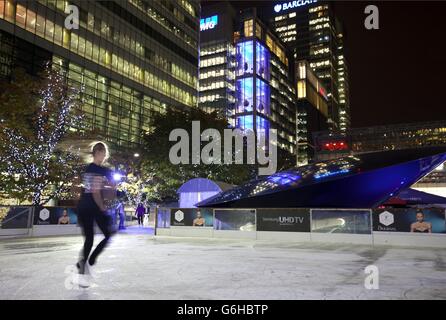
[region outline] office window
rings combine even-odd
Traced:
[[[269,81],[270,75],[270,54],[268,50],[261,44],[262,43],[256,42],[256,73],[264,79]]]
[[[266,142],[268,139],[269,121],[259,116],[256,116],[256,128],[257,134],[259,138],[262,136],[263,136]]]
[[[62,27],[57,24],[55,24],[54,29],[55,30],[54,35],[54,43],[55,43],[62,46],[63,35],[63,31]]]
[[[34,33],[35,33],[36,17],[36,13],[30,10],[27,11],[26,22],[26,29],[31,32]]]
[[[253,36],[253,21],[252,19],[250,20],[246,20],[244,23],[244,31],[245,37],[249,37]]]
[[[306,85],[305,81],[298,81],[297,86],[297,93],[298,99],[305,98],[306,96]]]
[[[237,46],[237,74],[238,76],[246,74],[252,74],[254,70],[253,62],[254,54],[253,41],[248,41],[246,42],[238,43]]]
[[[256,36],[258,39],[262,39],[262,28],[260,24],[256,22]]]
[[[253,115],[246,115],[244,116],[240,116],[236,118],[236,127],[245,130],[252,130],[254,129],[253,124]]]
[[[56,5],[57,9],[59,9],[61,11],[65,11],[66,1],[57,0]]]
[[[100,63],[104,65],[107,65],[107,61],[108,51],[101,47],[100,48],[100,56],[99,54],[100,59]]]
[[[82,75],[78,72],[75,71],[70,68],[68,75],[69,79],[70,79],[80,84],[82,83]]]
[[[78,37],[78,51],[79,55],[84,56],[88,58],[90,58],[91,54],[91,44],[92,43],[88,42],[88,53],[87,50],[87,44],[84,38],[82,37]]]
[[[45,33],[45,19],[43,16],[39,15],[37,15],[36,20],[36,34],[41,37],[44,37]]]
[[[4,15],[7,21],[12,22],[14,22],[14,2],[11,0],[6,0],[6,2],[2,1],[4,2]]]
[[[87,12],[85,12],[86,18],[86,26],[88,30],[93,31],[94,29],[94,17],[91,13]],[[79,15],[82,17],[82,14]]]
[[[237,111],[238,113],[249,112],[253,111],[253,78],[245,78],[237,80],[236,86],[237,102],[238,100],[237,107]]]
[[[268,48],[272,51],[274,51],[274,43],[271,37],[267,34],[266,37],[266,44]]]
[[[101,34],[106,37],[111,37],[111,32],[110,32],[111,30],[109,26],[106,22],[102,21],[101,22]]]
[[[21,27],[24,28],[25,28],[26,22],[26,8],[23,6],[18,4],[16,10],[16,24]]]
[[[257,102],[256,110],[260,113],[262,113],[268,115],[270,114],[270,87],[263,81],[259,79],[256,79],[256,104]]]
[[[48,20],[46,20],[45,34],[45,38],[48,40],[52,42],[53,41],[54,33],[55,29],[54,24],[52,21]]]
[[[94,61],[99,63],[102,64],[102,62],[100,58],[101,56],[100,51],[100,47],[98,45],[94,44],[93,45],[93,51],[92,58]]]
[[[4,18],[5,2],[6,3],[4,0],[0,0],[0,18],[4,19],[2,18]]]

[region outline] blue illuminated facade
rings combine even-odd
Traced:
[[[321,162],[299,167],[250,181],[243,185],[221,193],[198,204],[199,207],[229,208],[295,208],[299,207],[308,208],[374,208],[381,205],[390,198],[407,189],[446,160],[446,147],[429,147],[424,148],[368,153]]]
[[[295,156],[297,150],[296,123],[296,96],[290,73],[285,47],[278,38],[273,35],[257,16],[256,9],[243,11],[240,18],[240,34],[235,40],[236,53],[235,58],[236,63],[235,78],[235,89],[236,100],[233,114],[234,124],[238,129],[253,130],[258,138],[264,136],[267,142],[269,138],[269,129],[277,129],[277,146]]]
[[[235,119],[235,126],[240,129],[245,130],[253,130],[257,136],[262,135],[266,137],[270,126],[270,87],[269,83],[270,73],[270,53],[268,49],[255,38],[238,42],[236,45],[236,96]]]
[[[229,2],[212,2],[202,6],[202,13],[204,18],[201,22],[203,29],[206,24],[206,20],[218,15],[217,24],[213,30],[203,30],[200,34],[200,65],[199,108],[208,112],[217,111],[228,119],[230,126],[253,131],[257,134],[267,134],[270,128],[277,130],[277,147],[288,152],[292,155],[297,156],[297,136],[296,123],[297,119],[296,92],[285,46],[265,25],[258,16],[255,8],[244,10],[240,12],[234,10]],[[269,137],[265,136],[267,142]]]

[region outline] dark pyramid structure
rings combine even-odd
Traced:
[[[198,207],[228,208],[294,208],[298,207],[313,208],[372,208],[378,206],[402,190],[407,189],[446,160],[446,147],[428,147],[424,148],[377,152],[345,157],[300,167],[250,181],[245,184],[218,194],[197,204]]]

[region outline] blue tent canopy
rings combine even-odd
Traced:
[[[177,191],[177,193],[192,192],[209,192],[214,191],[219,192],[223,191],[228,190],[235,186],[223,182],[215,181],[203,178],[195,178],[188,181],[181,186]]]
[[[203,178],[195,178],[188,181],[181,186],[177,191],[179,195],[179,206],[182,208],[188,208],[195,207],[196,202],[202,201],[209,198],[222,192],[233,188],[234,186],[223,182],[215,181]]]

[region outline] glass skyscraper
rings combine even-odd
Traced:
[[[286,50],[283,44],[258,17],[255,9],[245,10],[237,14],[228,1],[215,4],[207,4],[202,7],[202,23],[200,45],[200,78],[199,107],[207,111],[219,110],[225,114],[231,126],[243,129],[250,129],[256,132],[257,136],[264,134],[267,139],[268,129],[277,129],[278,147],[294,155],[296,154],[296,95]]]
[[[202,17],[200,20],[200,57],[199,80],[199,108],[208,112],[216,111],[222,116],[229,120],[230,124],[234,125],[233,113],[235,104],[235,69],[236,65],[235,56],[235,46],[233,36],[237,23],[237,11],[227,2],[219,2],[221,3],[209,4],[202,7]]]
[[[267,134],[269,129],[277,129],[278,147],[296,155],[296,97],[295,90],[292,84],[288,59],[285,48],[279,39],[274,36],[258,17],[256,10],[245,10],[241,16],[241,30],[235,36],[237,65],[236,76],[236,89],[237,95],[234,116],[236,120],[236,127],[252,129],[258,134]]]
[[[315,75],[307,61],[303,60],[296,63],[297,98],[297,108],[298,112],[297,129],[297,162],[298,166],[305,165],[314,160],[315,149],[312,138],[312,133],[318,131],[327,130],[328,102],[327,91],[320,80]]]
[[[0,76],[9,77],[14,68],[21,67],[33,74],[37,73],[47,61],[51,61],[54,67],[61,67],[65,72],[68,85],[80,89],[83,109],[91,126],[104,132],[107,140],[118,147],[129,148],[140,146],[142,132],[148,129],[148,120],[154,112],[163,112],[168,106],[184,108],[197,106],[198,68],[198,48],[200,7],[198,1],[186,0],[71,1],[49,0],[28,1],[0,0]],[[67,5],[76,5],[79,10],[79,29],[66,29],[64,22],[69,13]]]
[[[285,1],[276,2],[270,9],[273,15],[271,22],[273,29],[287,46],[292,49],[295,61],[304,60],[308,61],[315,74],[323,83],[327,90],[328,104],[328,124],[331,129],[345,131],[350,127],[350,110],[348,76],[348,68],[346,58],[344,54],[344,35],[342,27],[334,12],[334,4],[330,2],[313,0],[303,0],[301,1]]]

